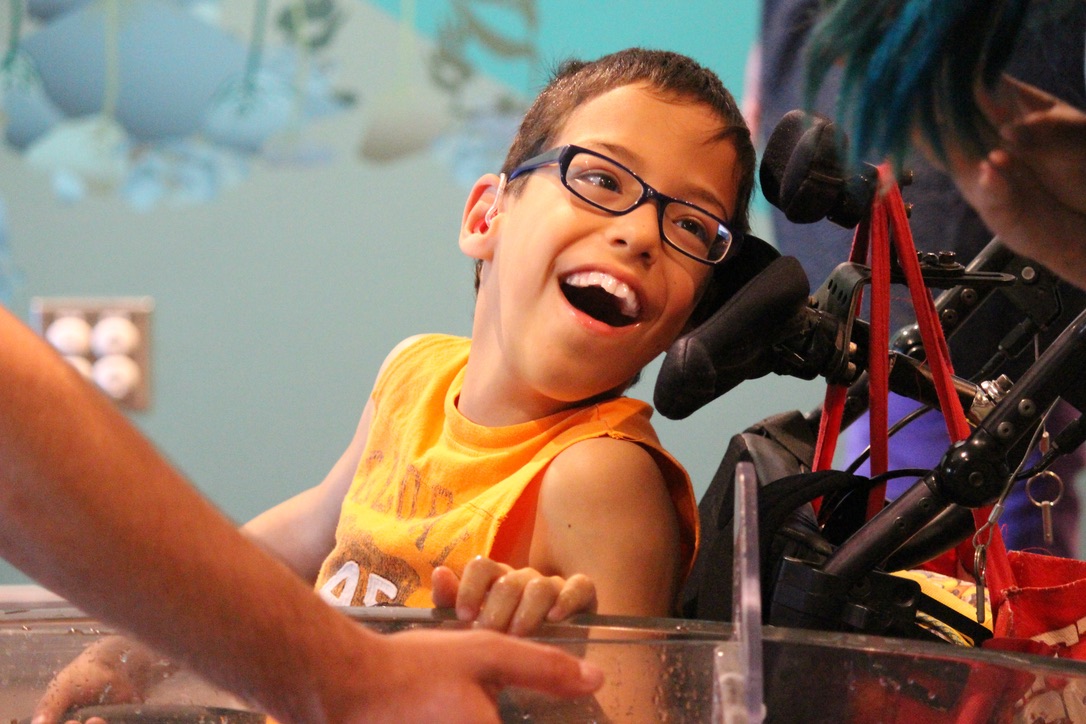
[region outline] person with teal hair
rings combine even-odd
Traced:
[[[889,157],[898,163],[913,140],[948,168],[961,192],[995,234],[1012,249],[1044,264],[1068,281],[1086,289],[1086,112],[1051,94],[1014,78],[1007,71],[1020,36],[1042,23],[1073,17],[1082,12],[1082,0],[1038,2],[1027,0],[844,0],[828,3],[812,34],[807,57],[807,98],[812,98],[833,67],[841,66],[841,90],[836,108],[851,138],[853,158]]]
[[[901,190],[913,209],[909,221],[918,250],[953,251],[962,264],[970,262],[997,233],[1005,243],[1086,289],[1086,274],[1074,259],[1086,246],[1085,202],[1061,201],[1059,194],[1086,187],[1074,174],[1086,170],[1083,112],[1086,107],[1085,67],[1086,5],[1081,0],[1034,3],[1006,0],[985,3],[954,0],[763,0],[757,83],[747,86],[756,96],[744,105],[757,110],[764,137],[785,113],[799,107],[829,115],[848,136],[851,160],[876,163],[887,157],[912,174],[913,182]],[[1058,460],[1052,469],[1069,483],[1054,513],[1054,541],[1044,541],[1039,511],[1021,488],[1011,492],[1003,517],[1008,548],[1043,550],[1064,557],[1077,556],[1079,500],[1071,481],[1086,468],[1086,451],[1081,449]],[[853,232],[825,221],[798,226],[772,208],[775,239],[782,253],[798,257],[816,286],[847,258]],[[983,369],[1020,311],[1001,295],[994,295],[949,341],[955,373],[971,378]],[[949,445],[940,416],[930,413],[915,420],[892,438],[889,468],[932,467]],[[1040,339],[1043,346],[1086,304],[1086,293],[1070,284],[1059,284],[1065,312]],[[849,461],[867,445],[867,421],[859,420],[843,436]],[[891,328],[898,329],[916,318],[895,285]],[[1019,379],[1033,358],[1025,352],[999,369],[1013,379]],[[916,402],[891,394],[890,417],[895,421],[915,409]],[[1033,180],[1034,170],[1018,170],[1027,157],[1036,164],[1059,163],[1063,169],[1042,172],[1042,181]],[[1052,421],[1057,428],[1078,413],[1061,402]],[[1013,176],[995,172],[1012,152],[1016,160]],[[889,496],[900,494],[905,482],[890,482]],[[1021,114],[1022,122],[999,127]]]

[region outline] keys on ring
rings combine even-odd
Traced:
[[[1064,484],[1059,475],[1049,470],[1046,470],[1026,480],[1026,494],[1031,504],[1040,508],[1042,517],[1042,528],[1044,544],[1051,545],[1054,541],[1054,531],[1052,509],[1061,500],[1064,490]],[[1046,489],[1039,492],[1034,490],[1035,483],[1046,477],[1055,481],[1055,495],[1049,498],[1041,499],[1046,493],[1051,492]]]

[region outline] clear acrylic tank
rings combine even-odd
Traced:
[[[1086,664],[1024,655],[878,637],[766,627],[763,631],[764,683],[767,722],[1035,722],[1086,721]],[[714,701],[718,673],[741,670],[730,625],[672,619],[626,619],[610,617],[580,617],[567,624],[549,626],[540,638],[595,661],[609,673],[608,683],[597,696],[564,703],[524,691],[506,691],[499,702],[503,719],[512,722],[578,722],[605,721],[704,722],[724,720],[721,700]],[[54,674],[109,630],[62,603],[0,611],[0,724],[25,720]],[[146,703],[105,709],[111,722],[253,724],[265,721],[241,702],[183,671],[157,683]],[[459,623],[432,611],[386,608],[349,610],[359,623],[385,633],[416,627],[460,627]]]

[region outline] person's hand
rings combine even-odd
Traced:
[[[522,687],[565,699],[593,694],[604,682],[601,669],[550,646],[520,640],[490,631],[455,632],[432,630],[417,630],[389,635],[364,635],[343,659],[334,656],[323,665],[316,681],[297,681],[301,693],[316,691],[319,714],[314,709],[304,721],[321,721],[350,724],[414,721],[498,722],[497,697],[506,687]],[[149,666],[141,650],[134,654],[143,661],[139,670],[125,670],[126,652],[133,653],[132,642],[117,637],[92,646],[53,680],[33,716],[33,724],[58,722],[63,713],[75,706],[112,703],[137,703],[142,701],[148,672],[153,673],[157,660]],[[99,719],[90,719],[86,724],[107,724]]]
[[[1070,282],[1086,290],[1086,114],[1042,91],[1005,77],[997,93],[999,102],[984,106],[999,126],[1002,145],[980,160],[949,149],[949,169],[961,193],[993,233],[1010,248],[1039,262]]]
[[[603,673],[599,668],[551,646],[522,640],[491,631],[444,631],[419,629],[374,638],[364,651],[367,660],[380,663],[380,676],[353,668],[354,674],[346,686],[341,682],[331,700],[335,708],[325,710],[325,721],[349,724],[420,721],[463,722],[498,722],[497,700],[500,691],[508,687],[520,687],[563,698],[589,696],[603,684]],[[331,662],[332,671],[338,670],[338,664]]]
[[[172,667],[143,646],[123,637],[113,636],[101,640],[86,648],[77,658],[53,678],[35,709],[31,724],[56,724],[66,712],[75,707],[92,705],[142,703],[151,679],[155,674],[168,674]]]
[[[432,578],[433,599],[436,607],[455,607],[459,620],[475,622],[478,626],[523,636],[536,632],[544,622],[556,622],[577,613],[594,613],[596,609],[596,593],[594,584],[587,576],[576,574],[567,579],[557,576],[545,576],[531,568],[516,569],[480,556],[468,562],[461,579],[449,568],[442,566],[435,569]]]

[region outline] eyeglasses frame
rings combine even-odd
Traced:
[[[596,208],[616,216],[620,216],[630,213],[650,200],[656,200],[659,232],[662,240],[669,246],[685,256],[706,265],[715,266],[727,258],[735,244],[736,236],[726,221],[696,204],[661,193],[646,182],[637,174],[623,164],[599,152],[572,144],[553,148],[527,160],[513,169],[508,176],[508,182],[530,172],[551,164],[559,164],[559,177],[564,187],[577,198]],[[597,157],[630,174],[642,187],[641,196],[630,206],[624,210],[618,211],[605,207],[577,192],[567,181],[566,175],[572,159],[582,153]],[[686,250],[668,238],[664,230],[664,212],[670,203],[678,203],[697,210],[718,223],[717,236],[726,235],[728,241],[723,255],[715,260],[699,257]]]

